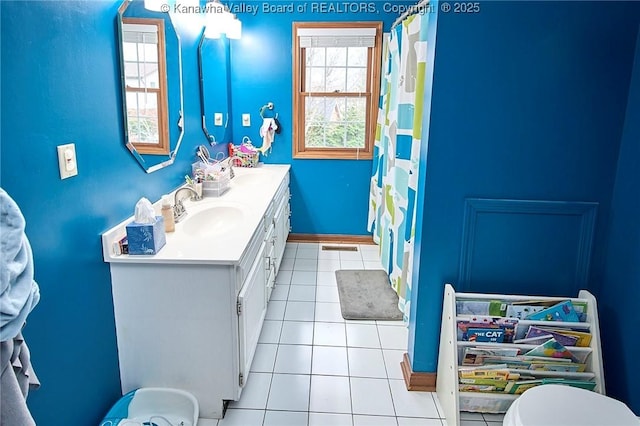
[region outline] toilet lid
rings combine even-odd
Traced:
[[[517,399],[518,403],[515,407],[519,424],[535,426],[543,425],[548,426],[565,426],[570,425],[593,426],[611,425],[622,426],[636,426],[640,424],[639,420],[627,406],[621,402],[592,391],[564,385],[549,384],[535,387],[527,390]]]

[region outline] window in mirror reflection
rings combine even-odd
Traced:
[[[167,119],[167,90],[164,36],[164,20],[123,18],[123,50],[126,96],[128,139],[140,154],[169,154],[169,141]]]

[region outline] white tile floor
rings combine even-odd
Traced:
[[[207,423],[202,426],[446,426],[439,410],[435,393],[406,391],[399,363],[407,349],[408,333],[402,322],[368,321],[345,321],[341,315],[335,273],[336,269],[380,269],[377,246],[360,245],[357,252],[343,251],[323,251],[320,244],[287,243],[284,257],[271,298],[248,381],[239,401],[230,403],[224,419]],[[497,426],[502,420],[493,416],[463,415],[462,426]]]

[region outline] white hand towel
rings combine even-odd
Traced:
[[[259,150],[263,155],[267,155],[267,151],[271,151],[271,146],[274,139],[274,135],[275,131],[278,127],[273,118],[264,118],[263,123],[260,129],[260,136],[262,137],[263,141],[262,147],[259,148]]]

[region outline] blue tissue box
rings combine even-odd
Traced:
[[[144,224],[133,222],[127,225],[126,229],[128,244],[128,250],[130,255],[152,255],[157,253],[166,243],[166,236],[164,226],[164,218],[161,216],[156,216],[156,222],[152,224]]]

